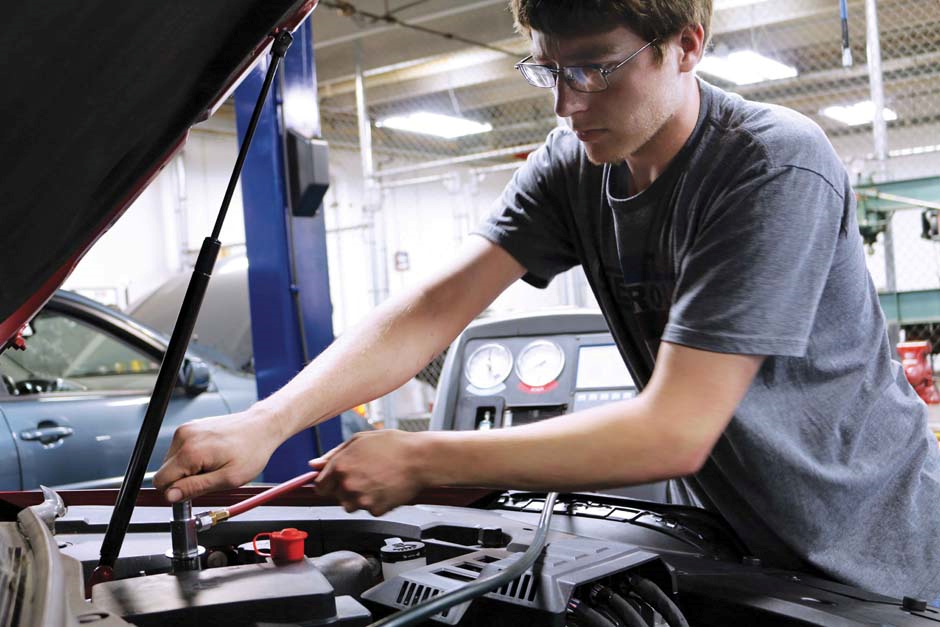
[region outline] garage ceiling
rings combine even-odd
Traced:
[[[321,0],[313,21],[324,136],[339,148],[358,148],[354,79],[357,55],[361,54],[370,116],[373,122],[393,114],[424,110],[455,114],[494,125],[494,131],[455,140],[441,140],[405,132],[374,128],[374,149],[380,168],[497,151],[539,143],[556,122],[552,113],[550,92],[529,87],[512,67],[527,51],[527,43],[514,34],[506,0],[357,0],[353,2]],[[741,87],[706,76],[711,81],[753,99],[786,105],[814,118],[826,130],[846,159],[871,157],[871,125],[849,127],[819,114],[828,105],[853,103],[870,98],[865,49],[865,1],[849,0],[848,9],[854,67],[843,69],[838,1],[834,0],[717,0],[713,29],[713,55],[748,48],[797,68],[798,77]],[[895,151],[940,143],[940,0],[880,0],[878,8],[886,103],[899,117],[890,126],[889,147]],[[511,161],[511,155],[481,159],[481,164]],[[432,34],[421,29],[430,29],[453,37]],[[483,45],[474,46],[457,39],[470,40]],[[396,20],[417,28],[395,25]]]

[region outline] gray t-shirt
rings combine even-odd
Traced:
[[[636,378],[648,381],[660,340],[709,351],[768,356],[701,471],[683,481],[698,501],[722,514],[754,554],[775,567],[818,570],[838,580],[894,596],[913,595],[933,600],[940,591],[940,453],[926,423],[926,410],[891,355],[877,294],[867,271],[857,223],[855,198],[846,172],[821,129],[802,115],[781,107],[749,102],[700,81],[702,104],[698,122],[687,144],[647,190],[626,198],[630,173],[626,165],[592,166],[572,132],[556,129],[516,174],[478,233],[503,247],[527,269],[526,281],[544,288],[555,274],[581,264],[624,358]]]

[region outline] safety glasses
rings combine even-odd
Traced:
[[[536,87],[543,88],[552,88],[556,86],[559,74],[563,77],[569,87],[577,91],[590,93],[604,91],[609,87],[608,77],[659,40],[654,39],[611,68],[605,68],[599,65],[567,66],[557,68],[551,66],[529,63],[530,55],[515,65],[527,82]]]

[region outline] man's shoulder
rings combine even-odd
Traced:
[[[829,144],[827,137],[820,127],[811,119],[798,111],[779,105],[748,100],[737,94],[703,83],[702,88],[709,101],[708,122],[711,127],[726,136],[746,138],[750,138],[764,144],[777,145],[805,142],[822,143]]]
[[[708,92],[711,103],[707,117],[709,144],[729,158],[752,164],[759,162],[767,168],[795,167],[815,172],[826,179],[835,187],[840,187],[845,174],[844,168],[824,131],[812,119],[793,109],[773,104],[752,101],[703,83],[703,91]]]

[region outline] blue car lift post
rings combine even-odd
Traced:
[[[285,138],[291,130],[309,136],[312,127],[319,133],[316,78],[311,25],[309,17],[294,33],[294,41],[285,58],[280,83],[265,104],[241,177],[247,251],[252,337],[258,397],[265,398],[281,387],[303,368],[305,355],[312,359],[333,341],[332,310],[329,287],[324,216],[322,209],[312,217],[297,217],[291,212],[285,161]],[[338,445],[342,440],[340,420],[334,418],[321,424],[317,433],[311,428],[287,440],[273,455],[263,474],[264,481],[280,482],[309,471],[306,461],[317,456],[317,435],[323,452]],[[266,59],[252,70],[235,92],[235,104],[239,143],[243,139],[266,69]],[[303,106],[284,106],[288,99],[297,99]],[[307,115],[306,121],[297,119],[296,112]],[[295,116],[281,115],[282,108]],[[300,307],[295,304],[295,295],[299,297]]]

